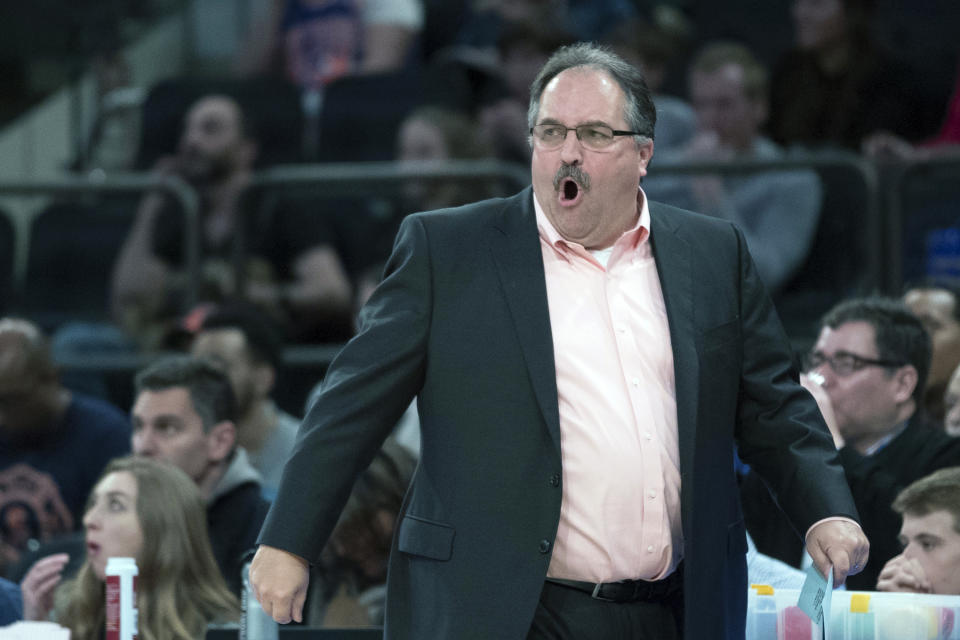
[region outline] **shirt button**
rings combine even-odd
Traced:
[[[651,441],[653,437],[651,433],[649,432],[645,432],[643,435],[644,438],[649,441],[650,439]]]
[[[559,486],[561,481],[561,477],[559,473],[556,473],[551,476],[550,481],[550,485],[554,487],[558,487]]]
[[[647,552],[649,553],[653,553],[655,549],[654,545],[649,545],[647,548]]]
[[[640,383],[640,382],[639,378],[634,377],[631,381],[634,387],[638,387]]]
[[[545,554],[549,552],[552,546],[551,542],[546,539],[542,539],[539,544],[539,551],[541,554]]]
[[[618,327],[617,328],[617,332],[622,334],[626,333],[626,329],[624,326],[620,326]]]
[[[656,497],[656,491],[651,489],[651,490],[648,491],[648,497],[652,499]]]

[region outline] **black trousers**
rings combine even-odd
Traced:
[[[544,586],[527,640],[680,640],[682,636],[683,603],[681,590],[665,601],[608,602],[592,598],[590,593],[547,581]]]

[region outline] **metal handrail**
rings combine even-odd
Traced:
[[[530,183],[529,168],[519,164],[494,161],[445,161],[420,163],[372,162],[278,166],[255,172],[244,195],[248,198],[253,191],[291,186],[330,188],[326,193],[349,193],[365,195],[367,188],[377,185],[394,185],[410,179],[504,179],[519,189]],[[792,155],[776,160],[739,159],[728,162],[689,162],[657,161],[651,165],[651,175],[709,173],[729,174],[839,167],[851,169],[859,175],[864,185],[867,228],[865,232],[868,249],[867,276],[877,281],[880,276],[880,210],[877,172],[874,166],[855,154],[843,152],[818,152]],[[99,181],[83,180],[12,183],[0,182],[0,192],[17,193],[128,190],[149,187],[166,189],[179,198],[187,217],[187,262],[192,274],[199,275],[199,203],[195,193],[187,184],[176,178],[130,175]],[[341,345],[289,346],[284,353],[284,363],[302,366],[329,364]],[[141,359],[100,354],[60,363],[67,368],[128,370],[146,362]],[[199,278],[191,279],[191,300],[195,300]]]
[[[15,181],[0,181],[0,194],[21,195],[43,195],[132,192],[158,189],[167,192],[177,200],[185,215],[184,240],[186,269],[190,276],[186,293],[186,301],[189,309],[198,301],[200,278],[200,228],[199,199],[194,189],[180,177],[149,174],[126,173],[99,178],[88,178],[73,176],[37,180]],[[20,289],[23,283],[18,281],[15,288]]]
[[[102,352],[85,352],[81,354],[61,353],[56,355],[56,362],[59,368],[64,371],[77,370],[99,372],[134,372],[143,368],[161,357],[182,354],[176,351],[144,352],[130,352],[104,351]],[[339,343],[287,346],[282,351],[281,357],[284,365],[290,367],[327,366],[344,345]]]
[[[262,188],[293,185],[342,188],[349,189],[359,186],[367,187],[376,184],[394,184],[414,178],[425,179],[478,179],[505,178],[514,182],[519,189],[529,183],[530,178],[529,169],[523,165],[493,160],[445,160],[418,162],[380,162],[326,163],[295,165],[281,165],[256,172],[248,188]]]
[[[255,193],[278,188],[293,187],[323,188],[326,195],[341,195],[368,196],[372,188],[379,186],[395,187],[411,179],[430,180],[447,180],[452,179],[468,181],[504,179],[518,190],[531,183],[529,169],[523,165],[495,160],[438,160],[418,162],[368,162],[280,165],[255,172],[242,195],[243,203],[249,203]],[[244,261],[246,250],[245,226],[240,224],[234,237],[233,252],[234,273],[238,291],[244,292],[246,284]],[[245,215],[251,214],[250,207],[241,207]]]
[[[905,186],[908,181],[921,173],[932,170],[955,169],[960,176],[960,155],[950,155],[941,157],[909,160],[886,167],[891,170],[891,174],[885,184],[885,199],[887,220],[885,241],[890,249],[890,258],[887,267],[887,285],[891,290],[898,291],[903,285],[903,271],[901,247],[905,205]],[[960,210],[957,217],[960,219]]]

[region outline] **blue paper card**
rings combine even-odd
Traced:
[[[815,565],[811,565],[807,571],[807,575],[799,596],[798,607],[807,614],[814,623],[819,625],[822,631],[822,637],[826,640],[829,636],[830,606],[832,602],[833,582],[833,575],[832,566],[828,571],[827,579],[820,574]]]

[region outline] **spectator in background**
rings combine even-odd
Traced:
[[[254,30],[247,49],[249,53],[240,60],[241,71],[250,73],[282,68],[284,76],[303,90],[318,90],[333,80],[346,75],[397,71],[416,59],[417,41],[424,24],[424,8],[421,0],[273,0],[267,19]]]
[[[284,465],[293,447],[299,425],[298,419],[280,410],[270,397],[282,365],[282,338],[268,317],[251,305],[227,305],[214,310],[204,318],[193,340],[191,351],[193,355],[210,359],[221,365],[229,377],[238,406],[238,416],[236,420],[237,445],[246,451],[252,464],[262,475],[264,492],[268,497],[275,494]]]
[[[960,465],[960,442],[925,423],[920,408],[930,364],[930,340],[923,326],[903,302],[890,298],[856,298],[842,302],[824,316],[816,343],[806,358],[804,384],[813,393],[832,432],[863,527],[871,545],[871,561],[863,572],[848,579],[848,589],[873,590],[883,565],[901,551],[897,537],[901,519],[889,508],[898,492],[908,484],[941,468]],[[741,486],[746,522],[759,550],[796,566],[801,558],[800,541],[779,516],[766,490],[752,473],[746,476]]]
[[[440,106],[427,105],[414,110],[403,120],[397,134],[396,147],[396,160],[412,169],[441,165],[448,160],[478,160],[492,157],[492,149],[477,123],[466,113]],[[433,180],[412,178],[403,185],[398,206],[391,224],[370,239],[371,244],[393,239],[400,222],[405,215],[415,212],[450,207],[497,195],[497,185],[489,179],[455,179]],[[362,272],[358,277],[356,301],[358,309],[379,282],[383,262],[389,254],[389,247],[384,246],[381,258]]]
[[[795,35],[794,47],[780,58],[772,73],[770,135],[779,144],[813,147],[833,146],[859,151],[864,138],[883,129],[912,141],[926,134],[917,116],[919,109],[917,92],[909,69],[880,47],[870,33],[873,0],[793,0],[791,11]]]
[[[616,53],[642,69],[653,97],[657,113],[656,136],[656,149],[658,154],[674,149],[688,142],[696,132],[696,114],[688,102],[663,92],[669,70],[687,44],[685,34],[669,31],[662,27],[650,25],[636,21],[629,21],[614,27],[604,40]]]
[[[133,454],[173,464],[183,470],[196,484],[207,507],[207,524],[214,556],[229,587],[238,595],[241,590],[240,574],[244,555],[252,549],[269,505],[261,496],[261,477],[250,463],[244,449],[237,446],[236,403],[229,379],[220,368],[203,359],[185,356],[173,356],[159,361],[139,372],[135,379],[135,401],[132,409],[133,429]]]
[[[236,405],[229,378],[217,365],[204,359],[187,356],[173,356],[158,361],[138,373],[135,379],[135,401],[131,412],[133,419],[132,449],[135,455],[168,463],[184,471],[196,484],[206,505],[207,528],[214,557],[229,588],[239,596],[241,589],[241,569],[244,555],[252,548],[269,505],[261,495],[261,476],[249,463],[246,452],[236,445]],[[42,546],[36,551],[26,555],[11,577],[21,577],[37,559],[57,553],[70,557],[70,565],[62,569],[64,577],[71,577],[84,559],[85,549],[82,536],[73,535]]]
[[[92,492],[84,518],[86,533],[87,558],[76,578],[58,587],[66,558],[63,554],[42,559],[33,566],[22,582],[25,620],[46,620],[52,611],[57,621],[70,629],[73,640],[94,640],[103,636],[105,620],[105,569],[109,557],[134,557],[138,567],[136,604],[140,637],[188,640],[202,637],[209,623],[235,622],[240,617],[237,599],[227,589],[214,561],[207,538],[203,515],[203,502],[195,486],[182,471],[171,466],[137,458],[121,458],[110,463]]]
[[[543,17],[537,20],[527,19],[515,19],[504,24],[498,37],[496,51],[496,75],[487,90],[490,95],[480,97],[483,103],[479,108],[477,115],[483,139],[489,141],[496,156],[502,159],[527,164],[531,154],[528,142],[527,108],[529,103],[529,88],[539,70],[554,51],[560,47],[573,42],[575,38],[552,20]]]
[[[734,174],[699,173],[693,176],[656,174],[645,181],[645,190],[652,199],[735,222],[741,227],[762,280],[770,291],[778,292],[804,263],[813,241],[819,219],[822,191],[817,175],[807,170],[781,170]],[[693,138],[679,148],[660,153],[662,160],[687,163],[750,160],[780,160],[785,155],[782,149],[760,133],[768,115],[767,72],[746,47],[735,43],[717,42],[706,45],[693,61],[689,75],[690,95],[699,126]]]
[[[273,216],[243,216],[241,196],[249,181],[258,145],[239,104],[228,96],[210,95],[199,99],[188,111],[176,156],[162,158],[157,165],[157,173],[179,176],[195,187],[200,196],[200,225],[202,252],[201,299],[215,302],[244,296],[284,322],[292,338],[324,336],[327,328],[340,338],[351,326],[352,288],[338,253],[320,225],[300,212],[278,212]],[[141,200],[135,221],[116,262],[113,279],[113,309],[120,324],[142,349],[162,347],[177,319],[184,311],[183,298],[190,274],[184,273],[183,222],[160,193],[150,193]],[[245,241],[244,288],[241,292],[236,281],[233,248],[242,224]]]
[[[960,364],[960,292],[947,284],[938,284],[920,285],[909,288],[903,297],[905,303],[923,324],[932,341],[932,357],[923,406],[929,419],[941,425],[945,419],[944,396],[951,376]]]
[[[0,573],[4,573],[32,545],[79,529],[85,500],[101,471],[109,460],[130,451],[130,424],[124,413],[106,402],[63,388],[50,354],[47,339],[36,325],[24,320],[3,317],[0,321],[0,535]]]
[[[864,142],[863,150],[866,155],[877,160],[926,160],[943,156],[951,156],[960,154],[960,68],[955,76],[953,89],[940,127],[936,135],[915,144],[889,131],[879,131],[869,136]]]
[[[521,22],[531,24],[548,21],[572,36],[574,40],[587,41],[601,41],[613,26],[636,17],[638,9],[628,0],[468,0],[469,7],[457,39],[458,44],[481,49],[494,47],[507,24]]]
[[[404,119],[398,132],[397,143],[397,161],[411,167],[424,163],[440,164],[449,160],[476,160],[492,158],[491,148],[476,122],[465,113],[434,106],[425,106],[416,110]],[[474,200],[493,196],[493,187],[488,180],[425,180],[411,179],[404,185],[402,209],[406,213],[458,206]]]
[[[952,467],[937,471],[911,484],[898,495],[891,507],[904,518],[899,538],[904,548],[902,553],[887,562],[880,574],[876,589],[883,591],[960,595],[960,467]]]
[[[344,627],[384,625],[387,567],[396,520],[416,465],[416,458],[406,449],[391,439],[386,441],[369,466],[357,479],[334,531],[322,556],[319,571],[321,583],[312,585],[312,596],[307,605],[307,620],[310,626],[331,627]]]
[[[944,431],[949,435],[955,437],[960,437],[960,366],[952,374],[948,383],[943,402],[944,406]]]

